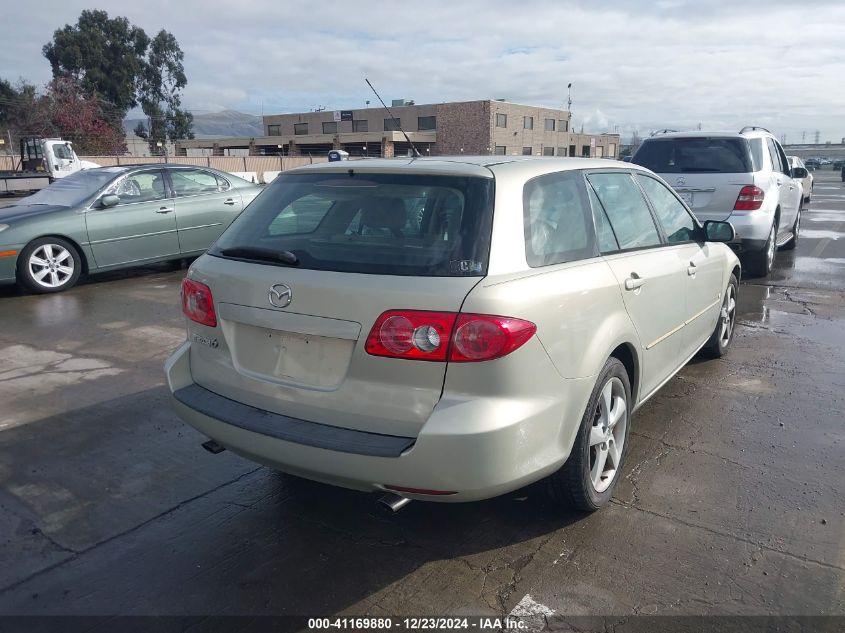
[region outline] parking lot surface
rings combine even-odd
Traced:
[[[497,614],[525,611],[565,615],[700,614],[845,615],[845,188],[834,171],[817,171],[813,201],[805,208],[798,250],[779,253],[770,278],[742,280],[739,323],[731,351],[719,361],[693,360],[634,416],[630,454],[613,504],[596,514],[583,515],[547,506],[533,487],[492,501],[461,505],[414,502],[396,516],[384,515],[371,496],[295,480],[227,453],[211,455],[199,447],[204,438],[180,421],[170,409],[162,368],[165,358],[184,338],[178,288],[185,270],[162,266],[94,277],[67,292],[50,296],[27,296],[5,286],[0,293],[0,614],[172,615]]]

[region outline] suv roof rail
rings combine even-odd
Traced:
[[[672,129],[660,129],[662,130],[657,130],[652,132],[649,137],[652,137],[664,134],[677,132],[680,130]]]
[[[739,133],[742,134],[749,131],[763,131],[767,133],[772,134],[769,130],[763,127],[759,126],[746,126],[741,129]]]

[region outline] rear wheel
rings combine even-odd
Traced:
[[[753,275],[760,277],[765,277],[771,272],[775,258],[776,246],[777,225],[775,222],[772,226],[767,240],[763,249],[749,254],[746,258],[746,266]]]
[[[38,238],[31,242],[21,251],[18,262],[18,279],[23,286],[34,293],[53,293],[65,290],[73,286],[78,280],[82,270],[82,259],[76,248],[66,240],[56,237]]]
[[[546,481],[548,494],[552,500],[585,511],[595,511],[609,502],[622,471],[630,430],[631,392],[629,378],[624,366],[618,359],[611,357],[605,364],[591,395],[569,458],[560,470],[548,477]]]

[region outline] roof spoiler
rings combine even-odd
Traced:
[[[672,129],[663,129],[661,130],[653,131],[650,135],[650,137],[652,137],[670,133],[678,132],[680,130]]]
[[[772,134],[769,130],[763,127],[757,126],[746,126],[741,129],[739,133],[742,134],[751,131],[763,131],[767,133]]]

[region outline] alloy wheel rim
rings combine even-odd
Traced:
[[[57,288],[67,283],[74,273],[74,260],[69,251],[62,246],[55,244],[42,244],[29,257],[28,264],[30,275],[36,283],[46,288]]]
[[[621,466],[621,459],[624,449],[628,419],[627,397],[624,386],[619,378],[613,377],[603,385],[595,412],[589,438],[589,475],[592,486],[598,494],[607,490],[616,478]]]
[[[724,348],[729,343],[735,323],[736,305],[735,288],[731,285],[726,293],[723,303],[720,316],[721,328],[719,338],[721,344]]]

